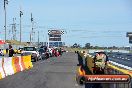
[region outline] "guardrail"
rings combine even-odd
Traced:
[[[132,72],[128,70],[121,68],[117,66],[115,66],[111,63],[110,63],[107,65],[111,68],[108,73],[109,74],[126,74],[130,75],[131,78],[132,76]],[[110,88],[131,88],[132,86],[132,81],[131,79],[130,83],[121,83],[119,84],[115,83],[117,84],[114,83],[110,85]]]
[[[78,59],[82,59],[83,64],[82,62],[83,66],[85,66],[88,70],[86,70],[84,68],[83,70],[85,70],[85,71],[86,72],[83,71],[81,72],[81,74],[85,74],[86,75],[90,74],[94,74],[94,69],[93,71],[94,67],[93,69],[94,65],[94,56],[92,56],[92,55],[80,52],[78,53],[78,57],[79,55]],[[106,69],[104,71],[105,73],[103,74],[126,74],[130,75],[131,78],[132,76],[132,71],[128,70],[125,69],[114,65],[114,64],[110,62],[106,64]],[[109,84],[109,88],[131,88],[132,86],[132,80],[128,83],[114,83],[110,84],[109,82],[108,86]],[[82,79],[85,79],[78,75],[80,74],[80,73],[76,75],[80,78],[79,79],[79,81],[82,85],[83,83],[84,80]],[[87,71],[88,71],[89,70],[89,71],[88,73]]]

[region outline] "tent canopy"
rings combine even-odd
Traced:
[[[4,40],[0,40],[0,45],[5,44],[5,41]]]

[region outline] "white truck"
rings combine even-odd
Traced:
[[[31,57],[32,61],[36,62],[37,61],[39,60],[39,53],[35,47],[31,46],[27,46],[23,48],[22,54],[31,54]]]

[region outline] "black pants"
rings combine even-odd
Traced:
[[[82,57],[78,54],[78,59],[79,65],[83,66],[83,61]]]

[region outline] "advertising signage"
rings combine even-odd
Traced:
[[[61,31],[59,30],[48,30],[48,35],[61,35]]]
[[[126,35],[126,37],[128,37],[132,36],[132,32],[127,32]]]
[[[49,34],[50,39],[51,38],[56,38],[54,37],[59,38],[62,36],[60,35]]]
[[[59,38],[49,38],[49,41],[61,41],[61,37]]]
[[[129,43],[132,44],[132,36],[130,37],[129,38]]]

